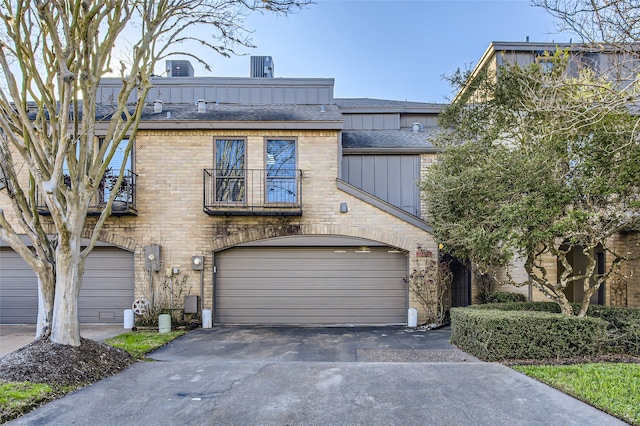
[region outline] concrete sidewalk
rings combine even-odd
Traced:
[[[328,329],[236,327],[218,327],[194,330],[150,355],[159,362],[139,362],[117,375],[103,380],[44,406],[11,423],[15,425],[67,425],[72,424],[113,425],[131,424],[176,425],[405,425],[431,424],[446,425],[564,425],[597,426],[621,425],[625,423],[571,397],[500,364],[480,362],[448,343],[449,329],[419,332],[396,327]],[[423,362],[433,356],[443,362]]]
[[[35,336],[35,325],[0,325],[0,357],[16,350],[32,342]],[[101,341],[130,331],[130,329],[125,329],[120,325],[107,324],[109,325],[81,325],[80,332],[82,337],[94,340]]]

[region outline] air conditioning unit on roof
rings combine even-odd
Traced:
[[[273,60],[271,56],[251,56],[250,76],[254,78],[274,78],[274,64]]]
[[[194,77],[194,70],[192,66],[189,61],[185,60],[167,60],[166,65],[167,77]]]

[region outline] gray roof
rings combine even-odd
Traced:
[[[416,110],[414,109],[424,110],[427,112],[438,112],[444,108],[447,104],[405,101],[365,98],[336,98],[335,101],[337,105],[340,109],[357,109],[390,110],[399,112],[407,110]]]
[[[437,129],[427,127],[424,131],[414,132],[410,129],[390,130],[351,130],[343,132],[343,148],[347,150],[394,150],[401,149],[428,152],[438,150],[428,139]]]
[[[324,105],[324,112],[321,105],[303,105],[281,104],[256,105],[220,104],[207,104],[205,112],[198,112],[197,106],[193,104],[163,104],[163,110],[159,113],[154,112],[152,104],[144,106],[141,122],[162,121],[223,121],[227,122],[242,121],[273,121],[278,122],[289,121],[343,121],[342,116],[336,105]],[[99,106],[100,110],[96,116],[110,117],[109,106],[104,104]]]

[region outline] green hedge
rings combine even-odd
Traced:
[[[598,318],[566,316],[546,312],[522,311],[510,311],[483,309],[451,308],[451,342],[467,352],[481,359],[492,361],[511,359],[539,359],[561,357],[571,357],[600,354],[607,350],[607,322]]]
[[[610,350],[613,352],[626,353],[640,357],[640,309],[594,305],[590,305],[586,315],[591,317],[600,318],[607,321],[608,325]]]
[[[520,302],[525,302],[526,298],[523,294],[508,292],[486,292],[478,294],[477,298],[478,302],[482,304],[495,303]]]
[[[559,305],[554,302],[508,302],[506,303],[496,303],[472,305],[468,307],[474,309],[492,310],[515,311],[535,311],[555,313],[560,313],[561,311]]]
[[[610,352],[623,353],[640,356],[640,309],[632,308],[597,305],[590,305],[587,312],[587,317],[599,318],[605,320],[608,324],[608,349]],[[470,308],[484,310],[525,311],[538,311],[555,313],[559,313],[560,309],[558,304],[554,302],[526,302],[522,303],[501,303],[474,305]],[[573,304],[572,305],[575,314],[579,312],[580,304]]]

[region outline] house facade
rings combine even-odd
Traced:
[[[187,295],[189,312],[212,309],[214,324],[406,324],[408,307],[418,307],[405,280],[425,251],[437,253],[438,248],[423,217],[417,181],[437,152],[426,140],[443,105],[368,99],[334,99],[334,79],[280,78],[257,74],[242,78],[195,77],[187,64],[180,63],[183,72],[169,72],[167,77],[155,77],[126,169],[125,181],[88,263],[80,296],[80,321],[86,323],[123,322],[123,311],[145,301],[169,303],[171,307],[181,308]],[[35,323],[37,302],[35,277],[13,250],[1,247],[1,323]],[[98,95],[99,113],[107,116],[120,84],[118,79],[103,79]],[[454,303],[469,304],[470,288],[463,283]],[[122,157],[115,156],[110,165],[116,170],[122,163]],[[98,194],[94,211],[100,212],[100,199],[109,193]],[[184,60],[166,63],[169,70]],[[46,221],[47,207],[38,206]],[[9,204],[0,191],[2,206]]]
[[[637,53],[633,51],[623,52],[619,46],[593,46],[565,43],[537,43],[536,42],[495,42],[491,43],[472,71],[472,77],[482,71],[497,72],[501,66],[508,64],[516,64],[523,66],[538,62],[543,67],[553,65],[549,58],[557,51],[566,51],[569,55],[568,72],[577,74],[582,69],[589,68],[597,74],[623,85],[636,80],[639,63]],[[640,229],[620,233],[610,238],[607,245],[617,253],[630,254],[630,260],[623,263],[619,274],[608,280],[591,299],[592,303],[620,306],[640,307]],[[529,300],[540,301],[547,301],[543,293],[528,285],[520,287],[506,285],[497,287],[492,290],[514,292],[524,294]],[[576,274],[583,274],[587,266],[587,258],[578,247],[569,252],[568,258]],[[592,254],[596,260],[596,273],[601,274],[609,269],[613,260],[612,256],[604,251],[596,249]],[[565,292],[569,301],[578,302],[582,300],[584,293],[582,280],[571,282]],[[554,257],[549,256],[543,263],[548,275],[558,277],[564,270]],[[515,281],[526,282],[528,278],[521,261],[516,261],[511,266],[509,272]],[[472,295],[473,301],[482,288],[476,277],[473,277]],[[502,270],[497,275],[498,280],[508,280]]]
[[[438,154],[427,138],[437,125],[437,115],[446,105],[403,101],[334,98],[333,78],[274,78],[271,57],[252,58],[249,78],[196,77],[187,61],[168,61],[166,77],[154,77],[131,155],[125,162],[126,176],[96,247],[87,260],[79,307],[80,323],[122,323],[125,310],[149,302],[199,315],[203,308],[212,310],[214,324],[279,324],[298,325],[407,324],[407,307],[421,308],[406,281],[414,269],[424,266],[424,254],[438,255],[438,248],[425,217],[417,183]],[[0,324],[33,324],[37,313],[36,275],[8,245],[0,240]],[[640,262],[637,258],[624,264],[621,275],[607,282],[593,302],[622,306],[640,307]],[[508,60],[524,64],[542,60],[555,45],[532,43],[491,43],[475,70],[497,69]],[[447,299],[452,307],[472,304],[483,287],[463,262],[451,261],[454,281]],[[121,81],[104,78],[97,96],[99,115],[108,118]],[[583,51],[572,45],[559,45],[574,51],[576,70],[585,62],[601,70],[611,69],[611,57]],[[638,231],[617,235],[610,243],[619,251],[638,253],[640,238]],[[492,289],[523,293],[529,300],[547,300],[540,292],[527,285]],[[97,194],[88,222],[95,221],[109,193],[108,186]],[[516,261],[509,270],[514,279],[524,282],[528,279],[521,264]],[[10,204],[0,179],[0,207],[9,215]],[[546,259],[545,266],[551,275],[562,272],[554,259]],[[568,290],[570,300],[581,299],[579,282]],[[578,272],[585,263],[578,250],[571,257]],[[612,259],[600,252],[598,268],[605,268]],[[110,166],[118,170],[124,159],[116,154]],[[37,206],[46,223],[47,206]],[[98,126],[96,144],[106,131]]]

